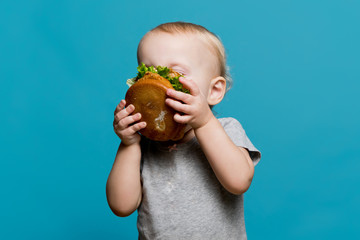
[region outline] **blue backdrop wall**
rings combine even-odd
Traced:
[[[231,116],[239,119],[255,146],[262,151],[263,157],[256,169],[252,185],[245,195],[245,214],[248,239],[359,239],[358,223],[360,195],[359,190],[360,149],[359,145],[360,127],[359,97],[360,53],[359,2],[350,0],[334,1],[307,0],[303,1],[244,1],[194,1],[184,0],[180,2],[158,1],[56,1],[34,0],[30,1],[0,1],[0,91],[1,123],[0,156],[1,160],[0,239],[137,239],[136,213],[126,218],[119,218],[112,214],[106,202],[105,185],[120,141],[112,129],[113,111],[126,92],[125,80],[136,73],[136,47],[143,34],[160,23],[172,21],[188,21],[203,25],[220,36],[227,50],[229,64],[235,83],[223,102],[214,109],[220,116]]]

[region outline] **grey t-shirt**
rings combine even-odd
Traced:
[[[174,149],[169,149],[162,144],[144,139],[142,141],[142,156],[141,175],[143,191],[142,202],[138,209],[138,218],[137,225],[139,233],[139,239],[200,239],[246,239],[243,204],[243,195],[234,195],[227,191],[218,181],[199,144],[195,137],[189,142],[179,145]],[[219,120],[228,135],[237,146],[247,148],[255,165],[260,161],[261,154],[253,145],[239,122],[233,118],[220,118]]]

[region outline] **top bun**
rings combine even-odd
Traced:
[[[139,132],[144,136],[155,141],[166,141],[170,140],[175,141],[183,138],[186,125],[175,122],[173,118],[176,111],[165,104],[166,94],[167,89],[174,89],[169,80],[156,73],[150,72],[146,72],[143,77],[137,80],[128,90],[125,97],[127,107],[132,103],[135,107],[134,113],[141,113],[141,121],[145,121],[148,125]],[[180,74],[170,70],[171,74]]]

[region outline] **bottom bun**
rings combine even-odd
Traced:
[[[174,110],[165,104],[166,94],[167,89],[173,88],[169,82],[169,81],[155,73],[147,72],[144,77],[140,79],[128,89],[125,97],[126,105],[134,104],[135,108],[134,113],[141,113],[141,121],[145,121],[148,125],[139,132],[144,136],[155,141],[166,141],[170,140],[174,141],[182,139],[184,135],[186,125],[177,123],[173,119],[175,112]]]

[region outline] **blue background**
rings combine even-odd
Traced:
[[[263,157],[256,169],[252,185],[245,195],[245,214],[248,239],[359,239],[359,220],[360,120],[359,106],[360,54],[360,1],[341,0],[337,1],[306,0],[302,1],[192,1],[184,0],[176,2],[162,1],[35,1],[0,1],[0,105],[1,109],[0,170],[1,191],[0,208],[0,239],[137,239],[136,213],[126,218],[119,218],[112,214],[106,202],[105,186],[120,140],[112,130],[113,111],[126,92],[125,80],[136,73],[136,48],[140,39],[147,31],[161,23],[181,20],[201,24],[220,36],[227,50],[229,63],[235,84],[221,104],[215,108],[219,116],[232,116],[240,121],[254,145],[262,151]]]

